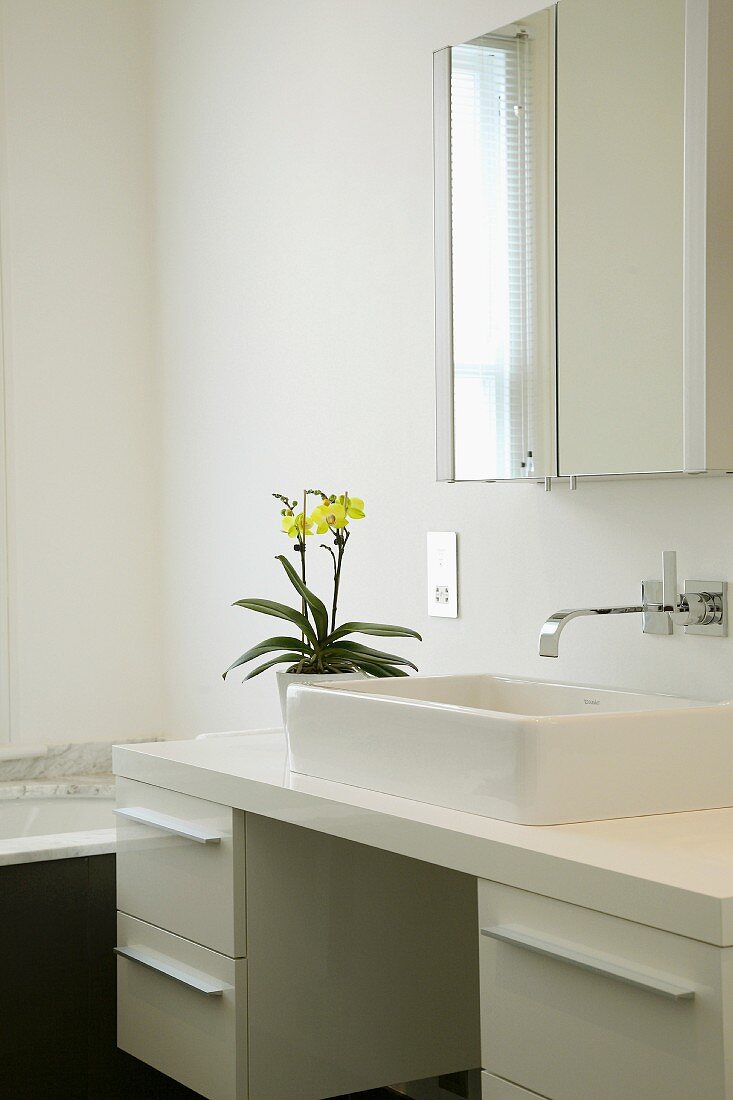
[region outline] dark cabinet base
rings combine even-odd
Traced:
[[[111,854],[0,867],[0,1099],[5,1100],[186,1100],[195,1100],[197,1095],[116,1048],[115,943],[115,857]]]
[[[116,933],[115,856],[111,854],[0,867],[0,1100],[200,1100],[200,1096],[116,1048],[116,963],[113,951]],[[380,1091],[359,1095],[364,1100],[378,1100],[391,1094]]]

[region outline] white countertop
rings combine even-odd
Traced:
[[[289,772],[284,731],[270,730],[192,740],[116,746],[112,755],[115,774],[352,840],[591,908],[721,946],[733,946],[733,808],[554,826],[521,826]]]

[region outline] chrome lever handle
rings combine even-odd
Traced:
[[[677,577],[677,558],[676,551],[663,551],[662,597],[663,610],[674,614],[678,609],[679,597]]]
[[[678,611],[678,603],[676,551],[663,551],[662,580],[649,580],[642,582],[642,599],[644,612],[643,621],[643,633],[670,636],[673,632],[673,627]]]
[[[663,551],[662,594],[662,610],[670,616],[670,620],[673,625],[689,626],[703,621],[707,613],[707,609],[702,597],[694,597],[691,604],[686,597],[679,594],[677,575],[677,558],[676,551]]]

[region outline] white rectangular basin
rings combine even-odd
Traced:
[[[486,675],[370,679],[344,684],[291,686],[288,698],[288,739],[291,771],[520,824],[554,824],[733,806],[733,706],[664,695],[628,692]]]

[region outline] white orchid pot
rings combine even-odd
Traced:
[[[287,693],[290,686],[296,684],[315,684],[338,683],[366,678],[366,674],[361,672],[327,673],[322,674],[304,673],[295,673],[279,670],[276,673],[278,685],[283,724],[287,731]]]

